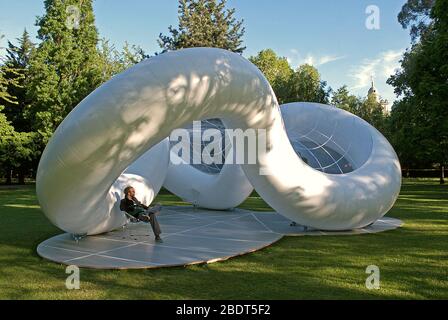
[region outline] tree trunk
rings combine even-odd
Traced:
[[[441,165],[440,180],[440,184],[442,184],[440,185],[445,184],[445,174],[444,169],[445,169],[444,165]]]
[[[25,173],[21,170],[20,169],[19,176],[19,184],[21,185],[25,185]]]
[[[8,185],[12,185],[12,170],[7,170],[6,177],[6,184]]]

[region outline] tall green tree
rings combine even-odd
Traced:
[[[403,98],[393,106],[392,117],[395,121],[395,128],[398,132],[402,132],[404,127],[408,129],[407,134],[418,138],[420,142],[418,146],[420,155],[429,159],[441,168],[440,182],[444,184],[444,169],[448,162],[448,14],[448,0],[436,0],[431,8],[425,32],[421,33],[419,38],[405,54],[401,62],[401,69],[389,79],[388,83],[394,86],[396,94]],[[395,116],[404,114],[406,112],[406,117]],[[400,149],[401,147],[398,143],[395,148]],[[414,21],[411,16],[410,21]]]
[[[398,16],[398,20],[402,27],[410,30],[410,34],[413,42],[417,41],[420,36],[424,34],[430,29],[432,25],[432,21],[429,17],[436,0],[408,0],[403,6]]]
[[[255,56],[250,57],[249,60],[259,68],[263,73],[267,79],[270,83],[278,99],[281,104],[285,102],[289,99],[290,94],[290,87],[289,87],[291,78],[294,72],[286,58],[277,56],[277,54],[271,49],[267,49],[261,51]]]
[[[10,136],[14,130],[14,129],[10,124],[3,112],[5,102],[6,103],[16,103],[15,98],[8,93],[8,88],[10,81],[6,79],[4,75],[5,71],[3,64],[0,69],[0,166],[1,170],[0,174],[4,174],[8,177],[5,160],[4,162],[3,158],[4,158],[3,154],[6,149],[6,137]],[[0,35],[0,40],[4,38],[4,35]],[[11,177],[9,174],[9,179],[7,179],[10,184]]]
[[[345,110],[353,114],[358,114],[361,107],[362,103],[361,99],[354,95],[350,93],[346,85],[345,85],[334,91],[331,100],[331,104],[336,106],[337,107]]]
[[[5,106],[4,113],[11,122],[15,130],[25,132],[30,130],[31,124],[29,120],[25,118],[24,113],[30,102],[27,98],[26,93],[29,68],[29,61],[32,53],[35,47],[30,38],[28,33],[25,29],[21,37],[17,39],[17,46],[9,41],[7,51],[5,62],[3,67],[5,70],[5,78],[9,79],[9,84],[7,90],[10,95],[16,98],[16,103],[5,102]]]
[[[24,184],[26,175],[32,168],[36,166],[39,153],[35,141],[36,134],[32,132],[24,132],[30,130],[29,125],[24,119],[23,114],[23,109],[26,104],[26,96],[25,92],[28,62],[33,46],[26,31],[19,40],[19,46],[15,46],[10,42],[8,42],[7,54],[3,64],[0,68],[0,170],[2,175],[6,176],[6,183],[11,185],[13,170],[19,175],[19,183]]]
[[[43,144],[45,144],[56,128],[70,111],[85,97],[104,81],[104,75],[99,62],[101,58],[97,49],[98,37],[92,6],[92,0],[44,0],[45,14],[37,19],[38,37],[41,41],[30,60],[28,93],[28,99],[32,101],[28,115],[34,125],[34,129],[41,135]]]
[[[0,57],[0,113],[4,108],[4,104],[8,103],[13,104],[17,104],[17,99],[8,92],[8,87],[12,85],[16,85],[15,80],[6,77],[6,73],[9,72],[15,72],[11,68],[4,65],[4,61],[3,57]],[[0,40],[4,38],[4,35],[0,34]]]
[[[388,136],[388,119],[383,106],[384,101],[380,100],[375,94],[369,94],[361,103],[358,110],[355,114],[368,122],[373,126],[380,131],[385,135]]]
[[[327,87],[327,83],[321,80],[321,77],[318,71],[315,67],[308,64],[305,64],[300,66],[294,73],[290,79],[289,87],[291,91],[289,97],[286,102],[292,102],[299,101],[323,103],[328,103],[331,91],[331,88]]]
[[[433,139],[425,134],[426,128],[420,125],[426,116],[415,111],[416,106],[416,102],[413,97],[405,97],[394,104],[390,117],[389,128],[391,134],[389,139],[398,155],[401,165],[404,170],[408,170],[414,168],[426,168],[432,166],[434,162],[432,158],[431,150],[425,147]]]
[[[33,165],[38,153],[38,148],[35,142],[35,135],[31,132],[16,132],[11,124],[3,113],[0,107],[0,168],[2,175],[6,176],[6,184],[12,184],[12,174],[13,170],[19,173],[19,184],[25,184],[25,169],[29,169]]]
[[[193,47],[214,47],[226,49],[241,54],[246,49],[243,45],[243,38],[245,31],[242,20],[235,19],[235,8],[226,9],[227,0],[179,0],[178,11],[179,15],[178,19],[179,21],[177,29],[170,25],[168,36],[161,33],[159,36],[158,42],[163,52]]]
[[[12,183],[12,177],[8,159],[7,160],[8,154],[8,147],[10,139],[14,132],[14,129],[6,117],[2,112],[3,106],[1,106],[2,100],[0,100],[0,176],[5,176],[7,185]],[[0,86],[0,97],[4,96],[6,92],[6,88]],[[0,80],[2,80],[2,77],[0,73]]]

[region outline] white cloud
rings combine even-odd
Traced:
[[[371,76],[378,82],[383,82],[385,83],[390,76],[395,73],[396,69],[400,67],[399,61],[405,50],[404,48],[399,50],[392,50],[381,52],[378,56],[373,59],[367,59],[363,60],[361,64],[354,67],[349,75],[354,79],[355,84],[351,89],[360,89],[369,87],[371,83]]]
[[[313,56],[309,54],[308,54],[305,59],[304,59],[299,62],[299,65],[304,64],[315,65],[315,60],[317,59]]]
[[[371,84],[371,78],[373,77],[380,96],[384,99],[388,100],[389,104],[388,109],[396,98],[393,87],[387,84],[387,79],[396,72],[396,71],[400,66],[400,60],[406,49],[400,49],[398,50],[390,50],[379,53],[375,58],[369,59],[365,59],[358,65],[354,66],[350,72],[349,76],[352,80],[353,84],[350,89],[356,94],[363,96],[367,95],[367,91]]]
[[[295,68],[303,64],[307,64],[315,66],[319,66],[339,60],[345,58],[345,56],[328,55],[314,55],[310,53],[305,55],[301,55],[297,49],[291,49],[289,52],[289,56],[286,57],[289,63]]]
[[[357,63],[353,61],[353,67],[347,70],[346,69],[340,70],[336,77],[333,73],[325,74],[324,70],[322,75],[323,79],[333,81],[328,83],[336,88],[340,85],[347,84],[351,92],[362,97],[366,96],[371,84],[371,77],[374,76],[375,84],[381,97],[388,100],[390,106],[395,99],[394,88],[386,83],[387,79],[400,67],[399,61],[406,49],[400,49],[398,50],[387,50],[379,53],[375,56],[368,59],[364,59]],[[286,58],[293,68],[297,68],[301,64],[307,63],[317,67],[346,58],[346,56],[340,56],[333,54],[314,54],[310,53],[306,54],[302,54],[296,49],[290,49],[287,54]]]
[[[299,53],[300,52],[296,49],[292,49],[289,51],[293,54],[298,55]]]
[[[322,65],[339,60],[345,58],[345,56],[344,56],[327,55],[320,58],[319,61],[318,65]]]

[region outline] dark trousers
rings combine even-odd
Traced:
[[[154,236],[158,236],[162,233],[161,230],[160,225],[157,220],[156,215],[155,213],[141,213],[139,216],[139,220],[143,221],[144,222],[149,222],[151,225],[153,232],[156,235]]]
[[[142,209],[138,209],[131,214],[139,220],[151,224],[152,229],[155,236],[159,236],[162,232],[159,224],[156,217],[156,213],[152,211],[151,207],[150,209],[146,210]]]

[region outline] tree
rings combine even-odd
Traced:
[[[398,20],[404,29],[410,28],[410,32],[413,43],[422,35],[428,31],[431,27],[432,22],[430,18],[430,13],[435,3],[435,0],[408,0],[403,6],[398,16]]]
[[[168,27],[170,35],[168,36],[161,34],[159,36],[158,42],[163,52],[193,47],[214,47],[226,49],[241,54],[245,49],[242,38],[245,32],[243,25],[243,20],[237,21],[234,15],[236,9],[226,9],[227,0],[179,0],[178,12],[179,14],[179,23],[177,29],[172,26]]]
[[[326,82],[321,80],[321,76],[316,68],[307,64],[301,65],[295,72],[291,67],[287,59],[283,57],[279,57],[272,49],[261,50],[256,56],[249,57],[249,60],[257,66],[263,73],[269,81],[281,104],[300,101],[309,102],[328,103],[331,91]]]
[[[17,169],[20,173],[20,168],[30,167],[32,162],[36,160],[37,148],[34,142],[34,133],[20,132],[16,132],[14,128],[0,109],[0,167],[7,179],[6,184],[12,184],[12,170]],[[19,175],[19,184],[24,184],[25,175]]]
[[[261,50],[255,57],[250,57],[249,60],[257,66],[263,73],[269,81],[281,104],[285,103],[302,101],[307,102],[328,103],[331,91],[326,82],[321,80],[321,76],[316,68],[310,65],[306,64],[300,66],[294,72],[286,58],[277,56],[275,52],[271,49]]]
[[[9,164],[7,160],[8,153],[8,149],[7,147],[11,137],[14,131],[14,129],[7,120],[5,115],[1,111],[3,107],[0,105],[0,163],[1,173],[5,175],[7,180],[6,183],[11,185],[12,179],[11,172],[9,169]],[[1,90],[0,93],[1,95]]]
[[[4,108],[3,104],[8,103],[13,104],[17,103],[16,98],[8,93],[8,86],[10,85],[10,81],[4,77],[5,70],[2,65],[2,68],[0,68],[0,108]]]
[[[1,112],[4,108],[4,104],[6,103],[17,104],[17,99],[8,92],[8,87],[13,84],[14,84],[14,81],[10,79],[6,78],[5,73],[8,72],[13,72],[15,71],[5,65],[1,65],[0,70],[0,110]],[[0,34],[0,39],[5,38],[3,37],[5,36]],[[0,62],[3,62],[3,59],[1,59]]]
[[[420,156],[425,157],[440,167],[440,182],[444,184],[444,169],[448,161],[448,73],[448,14],[448,0],[437,0],[431,8],[427,23],[428,27],[420,35],[419,41],[414,43],[411,48],[405,53],[401,62],[401,69],[389,79],[388,83],[395,87],[395,93],[403,98],[392,108],[392,115],[395,120],[395,128],[399,133],[406,127],[408,135],[417,137],[421,140],[418,146]],[[395,113],[401,114],[406,110],[406,117],[395,116]],[[419,23],[411,16],[408,23]],[[415,1],[409,0],[408,4]],[[422,158],[419,162],[424,162]]]
[[[350,94],[350,93],[346,85],[344,85],[338,89],[334,92],[333,93],[331,101],[331,104],[336,106],[337,107],[345,110],[353,114],[358,114],[361,107],[362,103],[361,99],[354,95]]]
[[[261,51],[255,56],[250,57],[249,60],[259,68],[263,73],[267,79],[270,83],[278,99],[279,103],[283,103],[289,99],[290,94],[290,90],[289,86],[292,76],[294,72],[286,58],[282,57],[278,57],[275,52],[271,49],[267,49]]]
[[[32,103],[27,115],[33,124],[33,128],[42,136],[42,143],[44,146],[56,128],[70,111],[85,97],[104,81],[104,73],[102,69],[101,58],[97,48],[98,38],[97,30],[94,24],[94,16],[92,6],[92,0],[44,0],[45,14],[37,19],[36,24],[39,28],[38,37],[41,41],[30,59],[29,78],[27,97]]]
[[[16,98],[16,103],[6,102],[5,105],[4,113],[13,126],[16,131],[21,131],[25,132],[30,130],[31,124],[29,120],[24,117],[24,113],[27,107],[30,103],[26,96],[26,90],[28,78],[29,63],[30,57],[34,49],[34,45],[31,41],[28,33],[25,29],[21,38],[17,39],[18,45],[15,45],[8,41],[7,53],[4,66],[5,73],[4,77],[9,80],[9,84],[7,87],[7,92]]]
[[[383,106],[385,102],[384,100],[379,100],[375,93],[368,95],[366,99],[350,94],[346,84],[335,91],[332,96],[331,103],[337,107],[345,110],[363,119],[371,124],[385,135],[389,135],[388,128],[388,118]]]
[[[140,46],[130,45],[126,42],[121,52],[119,51],[105,39],[101,39],[99,45],[99,49],[101,70],[103,70],[103,81],[107,81],[113,76],[119,73],[140,62],[149,57]]]
[[[394,104],[390,117],[390,141],[394,147],[400,160],[402,167],[406,169],[431,166],[433,164],[432,155],[428,153],[429,149],[425,147],[431,137],[425,137],[425,129],[420,125],[423,117],[423,115],[414,112],[415,102],[413,97],[405,97]]]
[[[321,76],[316,68],[308,64],[305,64],[300,66],[294,73],[290,79],[289,85],[291,92],[289,97],[286,102],[302,101],[306,102],[329,103],[329,97],[331,92],[331,88],[327,88],[327,83],[321,80]]]
[[[24,185],[26,172],[31,168],[35,167],[39,153],[35,143],[35,134],[31,132],[21,132],[15,129],[15,125],[19,130],[26,131],[30,129],[23,116],[23,110],[26,104],[25,95],[25,90],[28,62],[33,46],[26,31],[19,40],[19,46],[15,46],[10,42],[8,42],[7,54],[5,62],[0,69],[0,167],[7,179],[6,184],[12,184],[12,171],[15,170],[19,173],[19,183]]]
[[[387,117],[384,111],[383,105],[384,101],[378,99],[377,94],[369,94],[366,99],[363,100],[360,105],[358,110],[355,114],[371,124],[373,126],[387,136],[388,135],[387,128],[388,130],[387,123]]]
[[[120,58],[120,63],[123,69],[124,70],[148,58],[150,58],[149,57],[141,47],[135,45],[131,45],[127,42],[125,42]]]
[[[15,98],[8,93],[8,88],[10,81],[4,77],[5,69],[3,65],[0,69],[0,167],[5,174],[7,174],[5,169],[6,167],[3,160],[3,154],[6,149],[5,142],[6,144],[6,137],[9,137],[13,131],[13,128],[7,120],[6,116],[3,114],[4,104],[7,103],[17,103]],[[8,181],[9,183],[11,179],[11,175],[6,175]],[[0,40],[5,36],[0,35]]]

